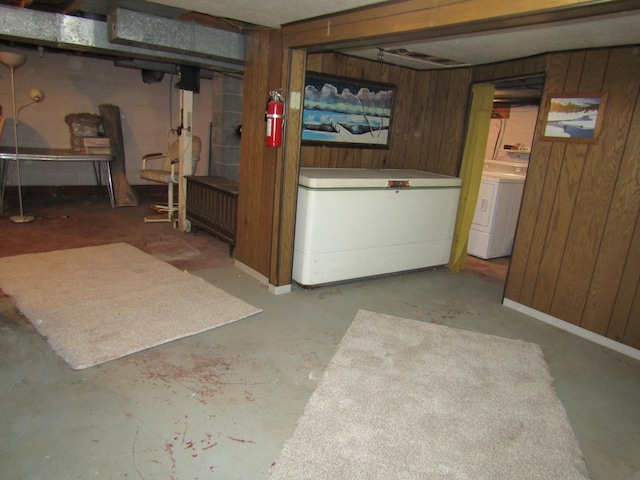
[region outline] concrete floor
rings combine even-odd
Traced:
[[[167,224],[143,224],[142,217],[148,213],[148,205],[111,210],[103,199],[73,200],[58,199],[37,205],[38,221],[28,225],[10,224],[7,212],[0,217],[1,256],[124,241],[201,277],[264,311],[248,319],[84,370],[71,371],[44,341],[16,311],[8,297],[0,297],[0,405],[0,462],[3,479],[262,479],[292,432],[318,380],[359,308],[368,310],[538,343],[544,354],[594,480],[640,479],[640,363],[502,306],[505,264],[471,261],[471,269],[458,274],[438,269],[306,290],[294,286],[292,293],[274,297],[262,284],[234,267],[226,245],[205,233],[182,234]]]

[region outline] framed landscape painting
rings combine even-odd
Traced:
[[[541,138],[544,140],[571,141],[587,143],[596,143],[602,126],[602,120],[606,103],[606,94],[574,94],[566,95],[551,95],[545,109],[545,115]]]
[[[386,84],[329,76],[323,74],[308,72],[305,79],[304,103],[302,123],[302,144],[317,144],[373,148],[388,148],[392,121],[392,111],[395,85]]]

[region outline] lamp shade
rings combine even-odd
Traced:
[[[44,98],[44,93],[41,89],[37,88],[31,88],[29,92],[29,96],[33,102],[37,102],[35,103],[41,102]]]
[[[16,68],[22,66],[26,61],[26,56],[17,53],[11,52],[2,51],[0,54],[0,62],[10,68]]]

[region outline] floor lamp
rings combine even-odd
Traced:
[[[14,133],[15,155],[18,183],[18,189],[20,212],[20,216],[11,216],[10,220],[15,223],[28,223],[35,220],[35,216],[25,216],[24,214],[21,187],[21,181],[19,155],[18,136],[18,113],[25,107],[43,100],[44,96],[43,92],[38,89],[31,89],[30,94],[31,102],[17,110],[16,105],[15,84],[14,75],[15,69],[23,65],[26,61],[26,57],[21,54],[10,52],[0,52],[0,62],[7,66],[10,70],[12,90],[13,114]]]

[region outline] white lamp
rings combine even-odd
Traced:
[[[44,94],[41,89],[34,88],[30,90],[30,97],[32,101],[17,110],[16,105],[15,84],[14,75],[15,69],[23,65],[26,61],[26,57],[21,54],[10,52],[0,52],[0,62],[7,66],[10,70],[12,90],[14,132],[15,154],[18,182],[18,188],[20,212],[20,216],[11,216],[10,220],[15,223],[28,223],[34,221],[34,216],[24,216],[22,197],[18,139],[18,115],[21,110],[34,103],[38,103],[44,99]]]

